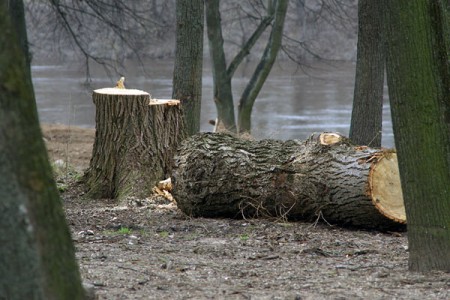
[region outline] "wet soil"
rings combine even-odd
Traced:
[[[406,232],[393,232],[361,231],[330,226],[324,222],[310,223],[260,219],[244,220],[190,218],[178,210],[175,203],[163,197],[150,195],[145,199],[128,199],[121,204],[109,199],[87,199],[84,194],[84,187],[77,181],[89,163],[94,137],[94,130],[54,125],[43,125],[43,131],[50,157],[54,165],[69,225],[71,229],[83,280],[94,287],[97,299],[444,299],[450,299],[450,274],[441,272],[422,274],[408,272],[408,252]]]

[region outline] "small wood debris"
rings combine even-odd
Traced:
[[[162,196],[171,201],[175,201],[171,193],[172,187],[171,178],[169,178],[165,180],[159,182],[158,185],[153,188],[153,192],[158,195]]]
[[[117,82],[115,88],[122,89],[126,89],[125,84],[124,86],[125,77],[121,77]]]

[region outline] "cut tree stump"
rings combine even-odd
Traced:
[[[170,176],[175,151],[184,134],[182,118],[178,100],[162,100],[152,99],[149,93],[143,91],[132,89],[105,88],[93,91],[93,101],[96,107],[96,133],[90,165],[85,175],[88,191],[88,195],[94,198],[109,198],[120,199],[128,196],[145,197],[152,194],[152,189],[157,182]]]
[[[172,174],[173,194],[179,207],[185,214],[196,217],[272,217],[288,219],[324,220],[329,223],[379,230],[404,229],[406,220],[398,170],[396,153],[391,150],[353,146],[348,139],[336,133],[325,133],[311,136],[307,141],[280,141],[272,140],[252,141],[239,139],[230,135],[205,133],[194,136],[184,140],[175,159],[175,166]]]

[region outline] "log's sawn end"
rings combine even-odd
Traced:
[[[325,133],[321,133],[319,137],[320,143],[322,145],[332,145],[340,142],[344,140],[344,137],[338,133],[324,132]]]
[[[402,224],[406,224],[406,214],[404,204],[396,152],[379,152],[375,155],[379,156],[372,161],[369,176],[369,194],[375,207],[384,215],[390,219]]]

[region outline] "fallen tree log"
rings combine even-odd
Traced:
[[[396,153],[391,150],[376,149],[353,146],[346,137],[332,133],[324,133],[312,136],[306,141],[279,141],[273,140],[251,141],[239,139],[227,134],[204,133],[191,137],[183,142],[175,159],[175,166],[172,174],[173,194],[180,209],[188,215],[196,217],[251,217],[266,216],[299,219],[315,220],[321,218],[329,223],[384,230],[404,227],[406,221],[397,163]]]
[[[93,101],[96,107],[96,132],[90,165],[85,175],[88,191],[88,195],[94,198],[110,198],[119,199],[129,196],[146,197],[152,194],[152,189],[157,182],[170,176],[173,163],[173,156],[184,133],[182,115],[178,100],[163,100],[151,99],[150,94],[140,90],[120,88],[105,88],[93,91]]]

